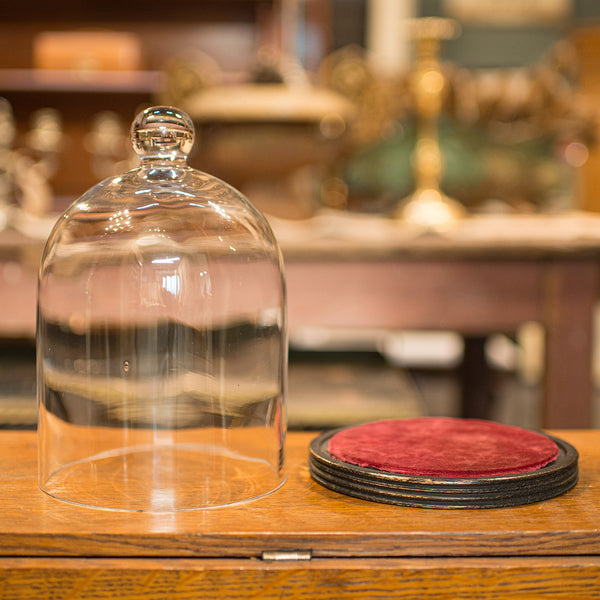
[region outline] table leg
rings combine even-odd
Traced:
[[[461,388],[461,416],[465,418],[473,418],[490,419],[493,400],[492,384],[491,380],[492,374],[485,354],[486,336],[463,336],[464,345],[463,358],[459,373]]]
[[[544,316],[546,332],[546,346],[542,424],[546,428],[588,428],[592,426],[592,413],[594,392],[592,378],[593,320],[599,281],[598,266],[593,262],[576,262],[563,261],[550,264],[547,271]]]

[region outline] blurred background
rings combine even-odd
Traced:
[[[196,125],[197,139],[191,165],[221,177],[242,191],[268,217],[285,253],[314,252],[314,240],[332,236],[360,242],[367,230],[383,231],[390,221],[412,221],[403,204],[415,189],[443,191],[444,207],[468,216],[593,214],[600,211],[600,149],[597,144],[600,119],[600,5],[591,0],[182,0],[174,6],[156,0],[126,2],[67,0],[56,5],[36,0],[0,5],[0,427],[35,427],[35,277],[42,246],[58,214],[95,182],[137,166],[128,139],[129,125],[139,110],[162,102],[187,110]],[[290,330],[289,427],[317,429],[381,418],[460,414],[460,376],[465,341],[459,332],[303,327],[300,318]],[[544,333],[538,323],[527,323],[514,332],[490,332],[483,337],[484,371],[494,384],[484,388],[492,419],[532,427],[539,426]],[[420,154],[415,150],[422,140],[431,144]]]

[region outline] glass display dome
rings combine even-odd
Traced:
[[[77,504],[118,510],[167,511],[216,507],[258,498],[278,488],[284,482],[285,390],[287,358],[285,283],[280,251],[267,221],[234,187],[188,166],[185,159],[193,144],[194,128],[188,116],[174,107],[153,107],[138,115],[131,128],[132,143],[141,160],[139,168],[101,182],[75,201],[57,222],[48,239],[39,269],[37,343],[39,417],[39,486],[51,496]]]

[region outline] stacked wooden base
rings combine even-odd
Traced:
[[[340,428],[320,435],[311,442],[309,450],[309,470],[313,479],[325,487],[340,493],[366,500],[391,504],[428,508],[466,509],[495,508],[521,505],[546,500],[562,494],[575,486],[578,479],[578,454],[575,448],[563,440],[546,434],[558,447],[558,457],[549,464],[533,471],[522,473],[472,477],[445,477],[404,474],[386,471],[378,468],[357,465],[335,458],[328,450],[329,441],[335,434],[349,428]]]

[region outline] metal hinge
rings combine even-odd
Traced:
[[[262,560],[279,561],[298,561],[311,560],[312,554],[310,550],[306,551],[263,551],[261,556]]]

